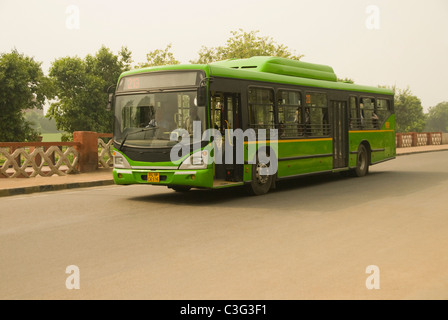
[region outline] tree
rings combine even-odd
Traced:
[[[190,61],[191,63],[206,64],[212,62],[234,58],[238,59],[247,58],[254,56],[274,56],[288,58],[297,60],[301,59],[304,55],[296,55],[289,51],[288,47],[284,45],[280,45],[275,42],[272,37],[258,35],[259,31],[254,31],[246,32],[241,29],[235,31],[231,31],[232,36],[229,38],[224,46],[213,47],[209,48],[204,46],[200,49],[198,60]]]
[[[98,52],[93,56],[88,54],[84,60],[78,57],[67,57],[58,59],[53,62],[50,71],[50,76],[55,86],[57,101],[51,104],[47,116],[56,120],[58,130],[70,133],[77,131],[112,132],[112,116],[111,112],[107,110],[108,88],[112,85],[116,85],[118,79],[121,73],[128,70],[132,61],[131,54],[127,48],[122,48],[118,55],[113,54],[108,48],[102,46]]]
[[[174,54],[170,51],[173,44],[169,44],[164,50],[158,49],[151,51],[147,54],[147,61],[138,65],[139,68],[166,65],[172,65],[179,64],[180,62],[174,58]]]
[[[434,132],[448,132],[448,102],[441,102],[435,106],[430,108],[428,113],[425,131]]]
[[[30,127],[30,122],[25,120],[23,110],[36,108],[42,109],[46,98],[50,96],[50,85],[49,81],[44,75],[41,68],[41,63],[36,61],[32,58],[19,53],[16,49],[9,53],[1,53],[0,59],[0,141],[10,141],[19,142],[36,140],[38,133]]]
[[[422,132],[425,126],[425,122],[426,120],[421,101],[417,96],[413,95],[409,87],[405,89],[398,89],[394,86],[390,88],[395,91],[395,95],[394,104],[395,108],[396,130],[398,132]]]

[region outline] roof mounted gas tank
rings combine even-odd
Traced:
[[[337,77],[332,67],[325,65],[309,63],[285,58],[264,56],[256,56],[245,59],[232,59],[211,63],[211,65],[236,69],[255,71],[297,77],[320,80],[337,82]]]

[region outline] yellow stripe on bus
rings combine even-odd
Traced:
[[[319,139],[296,139],[286,140],[282,140],[274,141],[276,140],[270,141],[249,141],[251,142],[245,141],[244,144],[249,144],[264,143],[262,144],[271,143],[276,143],[274,142],[280,143],[299,142],[303,142],[322,141],[331,141],[334,139],[330,138],[323,138]]]
[[[386,132],[394,132],[394,130],[364,130],[362,131],[349,131],[349,133],[366,133],[373,132],[371,133]]]

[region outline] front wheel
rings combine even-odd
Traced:
[[[185,186],[172,186],[174,187],[169,187],[172,189],[177,192],[187,192],[191,190],[191,187]]]
[[[270,189],[272,185],[274,177],[273,175],[270,175],[266,172],[269,168],[269,164],[264,161],[259,159],[268,159],[266,154],[264,152],[262,157],[257,157],[257,161],[255,165],[253,165],[252,170],[252,181],[248,186],[248,190],[250,194],[255,195],[262,195],[267,193]]]
[[[356,176],[358,177],[362,177],[368,174],[369,168],[369,154],[366,148],[363,144],[361,144],[358,149],[357,158],[357,163],[355,171]]]

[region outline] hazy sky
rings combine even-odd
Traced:
[[[196,58],[199,48],[223,45],[230,36],[230,31],[240,28],[246,31],[259,30],[259,36],[271,36],[278,43],[287,45],[291,51],[305,55],[302,61],[331,65],[340,78],[350,77],[358,84],[373,85],[395,85],[400,88],[409,87],[422,101],[425,110],[443,101],[448,101],[448,0],[409,1],[405,0],[229,0],[222,1],[208,0],[146,0],[24,0],[20,1],[0,0],[0,52],[9,52],[14,48],[43,62],[43,71],[47,73],[52,61],[59,57],[93,54],[104,44],[116,53],[123,46],[127,46],[133,53],[135,63],[144,62],[147,52],[157,49],[164,49],[170,42],[176,58],[184,63]]]

